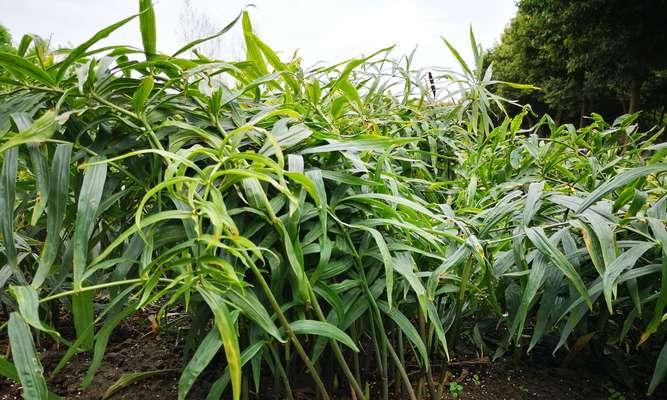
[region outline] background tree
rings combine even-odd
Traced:
[[[661,50],[667,46],[667,35],[661,17],[667,14],[667,0],[641,0],[629,2],[621,0],[599,0],[581,1],[559,0],[519,0],[517,15],[506,29],[499,44],[492,50],[489,58],[499,79],[531,83],[543,88],[539,93],[510,93],[556,115],[556,119],[573,121],[595,111],[609,117],[622,113],[646,110],[645,118],[660,115],[665,101],[657,88],[662,87],[665,75],[662,71],[667,67],[667,53]]]
[[[1,24],[0,25],[0,51],[7,51],[12,49],[12,39],[11,35],[7,29]]]

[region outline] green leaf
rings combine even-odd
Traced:
[[[35,38],[33,35],[29,34],[25,34],[21,39],[21,40],[18,47],[17,48],[17,54],[20,56],[25,56],[25,54],[28,48]]]
[[[324,321],[308,320],[307,319],[294,321],[289,324],[291,330],[296,334],[304,334],[322,336],[335,340],[345,345],[357,353],[359,350],[352,339],[344,332],[334,325]]]
[[[85,172],[80,192],[79,193],[73,239],[73,280],[75,289],[82,286],[82,277],[87,266],[88,242],[91,235],[95,227],[97,210],[100,203],[106,178],[107,168],[105,163],[90,166]]]
[[[231,288],[225,295],[230,301],[233,306],[237,308],[246,316],[256,323],[267,333],[272,336],[281,343],[286,343],[286,339],[284,339],[265,308],[254,293],[251,291],[240,292],[237,288]]]
[[[328,97],[333,93],[345,82],[349,83],[349,78],[354,69],[360,66],[372,58],[381,53],[389,52],[395,46],[391,46],[386,48],[381,49],[373,53],[366,57],[361,58],[353,59],[348,62],[338,78],[335,80],[331,86],[331,89],[327,95]]]
[[[441,37],[441,38],[452,54],[456,59],[459,63],[459,64],[462,68],[470,77],[474,76],[472,72],[467,64],[453,45],[443,37]]]
[[[624,217],[626,218],[633,217],[639,212],[646,202],[648,196],[646,192],[637,190],[635,188],[633,199],[629,208]]]
[[[503,81],[494,81],[497,83],[508,86],[515,89],[524,90],[540,90],[540,87],[535,86],[530,84],[523,84],[511,82]]]
[[[187,394],[200,374],[212,360],[222,346],[223,342],[217,329],[212,329],[204,338],[199,345],[196,351],[184,369],[180,377],[178,387],[178,399],[185,399]]]
[[[137,113],[141,113],[145,111],[146,102],[152,91],[154,86],[154,80],[152,75],[149,75],[143,78],[139,86],[135,92],[133,97],[132,102],[134,108]]]
[[[302,124],[293,125],[288,129],[286,126],[282,129],[275,129],[280,127],[280,122],[274,126],[272,133],[281,149],[284,151],[300,143],[312,135],[312,131],[306,126]],[[276,148],[267,142],[260,150],[259,153],[266,156],[273,156],[276,152]]]
[[[473,174],[470,178],[467,186],[465,192],[464,202],[466,207],[472,207],[474,204],[475,194],[477,193],[477,189],[478,179],[477,175]]]
[[[426,367],[429,366],[429,359],[427,349],[421,337],[413,325],[408,318],[395,307],[390,309],[387,303],[379,301],[378,306],[383,313],[387,314],[398,326],[412,343],[421,359],[422,365]]]
[[[73,64],[82,60],[82,58],[90,47],[101,40],[107,37],[113,32],[133,19],[139,14],[137,14],[110,25],[99,31],[89,39],[80,45],[70,51],[67,57],[54,66],[58,68],[56,75],[56,81],[60,82],[64,76],[68,68]]]
[[[416,264],[409,252],[401,252],[396,255],[394,265],[396,270],[409,284],[417,298],[423,316],[427,314],[426,305],[427,300],[426,295],[426,291],[421,281],[417,275],[420,271],[416,271]]]
[[[606,267],[605,261],[602,252],[600,241],[597,236],[590,223],[580,219],[577,221],[573,221],[572,224],[581,229],[582,238],[589,256],[595,269],[601,277],[602,276]]]
[[[365,193],[349,196],[339,201],[341,202],[351,200],[357,200],[366,201],[372,199],[381,201],[384,203],[394,204],[404,206],[430,218],[439,219],[440,217],[424,206],[414,201],[404,198],[405,197],[391,195],[378,193]]]
[[[230,374],[232,384],[233,400],[239,400],[241,395],[241,363],[237,332],[229,312],[222,298],[216,293],[211,290],[200,287],[198,290],[201,295],[212,311],[214,315],[215,324],[223,344]]]
[[[157,36],[156,29],[156,19],[152,0],[139,0],[139,9],[140,13],[139,18],[140,31],[145,54],[147,59],[151,59],[156,53],[156,40]]]
[[[589,232],[593,231],[592,239],[598,241],[600,254],[604,263],[603,269],[606,269],[608,266],[617,256],[618,251],[612,224],[597,213],[587,210],[580,215],[589,222],[590,228]]]
[[[22,57],[6,52],[0,52],[0,66],[20,77],[28,77],[47,86],[55,86],[55,80],[49,73]]]
[[[667,343],[665,343],[657,358],[656,365],[649,386],[647,393],[649,396],[653,393],[660,383],[664,380],[667,375]]]
[[[230,380],[230,373],[229,366],[227,366],[222,376],[214,382],[205,400],[219,400]],[[265,341],[260,341],[254,343],[245,349],[241,354],[241,366],[243,366],[253,359],[265,345]]]
[[[46,159],[39,149],[39,146],[35,144],[29,144],[28,148],[31,160],[32,168],[33,168],[32,172],[35,176],[38,195],[36,199],[30,223],[33,226],[37,225],[39,219],[43,213],[47,206],[49,193],[48,188],[48,174],[47,170]]]
[[[258,73],[254,77],[262,76],[268,74],[268,70],[264,59],[260,50],[255,41],[255,37],[253,33],[252,26],[250,20],[248,11],[243,11],[242,20],[242,25],[246,48],[246,60],[252,62]]]
[[[30,325],[37,329],[38,329],[56,337],[60,337],[60,335],[54,330],[48,327],[41,322],[39,315],[39,300],[37,292],[30,286],[11,286],[10,289],[18,304],[19,312],[24,320]]]
[[[90,365],[82,382],[82,387],[85,388],[91,384],[94,378],[96,372],[102,362],[110,336],[115,328],[121,321],[129,316],[137,310],[136,305],[135,304],[131,304],[112,316],[108,317],[103,326],[95,336],[94,351],[92,360]],[[88,331],[92,334],[92,328]]]
[[[81,339],[81,347],[86,351],[90,350],[93,346],[93,332],[90,328],[94,323],[94,313],[93,294],[90,290],[86,292],[78,293],[72,295],[71,300],[72,313],[75,330],[77,335],[77,339]]]
[[[266,59],[271,65],[276,72],[280,71],[284,71],[288,72],[282,75],[283,79],[284,79],[296,94],[300,91],[300,84],[288,70],[288,68],[280,59],[275,52],[258,37],[253,34],[253,40],[255,44],[262,52]]]
[[[436,334],[436,336],[442,347],[445,352],[448,361],[450,360],[450,356],[447,341],[445,332],[442,321],[435,306],[432,302],[428,302],[427,307],[428,317],[431,322]]]
[[[419,140],[414,138],[395,138],[360,135],[351,140],[339,141],[331,140],[330,144],[306,148],[299,153],[303,154],[326,153],[336,151],[368,151],[385,152],[389,147],[404,145]]]
[[[73,238],[73,283],[74,289],[81,289],[83,284],[83,275],[87,266],[88,242],[95,227],[97,209],[101,200],[106,174],[106,164],[95,164],[87,169],[84,175],[82,186],[79,194]],[[93,322],[94,317],[93,302],[93,291],[75,293],[72,297],[72,309],[77,337],[85,334],[89,338],[82,343],[82,347],[87,350],[93,347],[93,339],[92,332],[87,329]]]
[[[0,376],[10,379],[17,382],[19,381],[18,373],[14,365],[9,361],[3,357],[0,356]]]
[[[655,246],[655,243],[651,243],[649,242],[636,245],[619,255],[614,261],[609,264],[602,277],[603,287],[603,291],[609,312],[613,314],[612,305],[612,294],[616,295],[617,279],[626,269],[632,268],[638,260],[646,251]]]
[[[22,386],[23,396],[26,399],[48,399],[48,392],[46,382],[43,376],[43,369],[36,352],[31,333],[28,325],[22,317],[16,312],[11,312],[7,328],[13,361],[20,381]]]
[[[427,282],[427,288],[430,298],[435,298],[436,289],[440,281],[449,270],[457,266],[469,257],[471,256],[471,246],[465,244],[457,247],[455,251],[440,264],[431,274]]]
[[[541,339],[546,331],[549,320],[555,311],[556,307],[555,300],[561,285],[562,275],[559,270],[551,268],[553,269],[547,269],[544,286],[545,286],[544,291],[540,299],[540,305],[537,313],[535,325],[531,336],[531,340],[527,351],[530,352]]]
[[[124,243],[128,238],[142,229],[160,222],[173,219],[182,220],[190,220],[192,216],[192,211],[170,210],[152,214],[142,219],[140,225],[135,224],[117,236],[112,243],[107,246],[96,258],[91,261],[90,265],[93,266],[99,263],[109,256],[113,250]]]
[[[651,218],[649,218],[648,221],[655,236],[660,242],[662,249],[662,259],[660,271],[661,274],[660,295],[654,307],[654,314],[641,336],[638,344],[645,342],[653,333],[655,333],[663,321],[663,313],[667,304],[667,231],[664,226],[664,221]]]
[[[0,179],[0,211],[0,231],[2,234],[2,242],[4,249],[7,262],[16,277],[23,280],[23,276],[18,267],[17,253],[14,238],[14,214],[16,191],[16,185],[18,161],[18,149],[13,148],[4,153],[4,157]]]
[[[364,107],[360,96],[356,88],[347,80],[342,80],[337,82],[337,87],[343,94],[348,101],[349,102],[357,106],[358,110],[360,110]]]
[[[214,148],[220,148],[223,142],[221,138],[203,129],[188,123],[182,121],[168,120],[161,124],[160,128],[174,127],[178,128],[178,132],[169,136],[170,144],[170,151],[177,151],[185,144],[189,141],[195,139],[199,141],[203,141],[210,146]]]
[[[542,284],[545,276],[548,265],[546,258],[542,253],[537,253],[532,263],[532,264],[526,285],[524,289],[519,308],[512,323],[510,330],[511,333],[516,336],[516,341],[518,344],[522,335],[525,322],[528,312],[534,298]]]
[[[384,264],[386,290],[387,302],[390,308],[392,307],[393,297],[393,287],[394,283],[393,274],[394,270],[396,270],[395,261],[390,252],[382,235],[378,230],[360,225],[355,225],[352,227],[358,228],[370,233],[376,244]]]
[[[68,143],[58,145],[55,150],[49,176],[49,183],[48,187],[50,200],[48,204],[47,215],[47,232],[46,240],[39,259],[39,265],[32,282],[32,286],[36,288],[40,287],[48,275],[51,267],[56,259],[60,245],[60,234],[64,220],[69,192],[69,172],[72,144]]]
[[[525,202],[523,214],[523,222],[525,226],[528,226],[532,220],[539,210],[540,206],[540,199],[544,186],[544,182],[539,182],[535,183],[531,183],[529,187]]]
[[[581,213],[597,201],[607,194],[630,183],[636,179],[642,177],[655,173],[659,173],[667,171],[667,164],[654,164],[635,168],[622,172],[609,181],[607,181],[598,187],[585,198],[576,211],[577,213]]]
[[[588,305],[590,309],[592,306],[592,302],[585,285],[581,277],[576,271],[574,267],[567,259],[547,238],[542,228],[525,228],[526,235],[539,251],[548,259],[566,276]]]
[[[303,264],[303,257],[300,251],[299,243],[294,243],[291,238],[289,233],[282,222],[278,220],[276,224],[284,244],[284,248],[290,268],[296,280],[297,289],[301,299],[305,302],[309,302],[309,288],[310,284],[306,275]]]
[[[28,143],[39,143],[51,138],[56,130],[56,115],[55,111],[47,111],[27,129],[21,132],[4,136],[0,138],[0,140],[7,139],[6,141],[0,143],[0,154],[13,147]]]
[[[124,374],[105,391],[101,399],[104,400],[108,399],[114,394],[118,391],[137,382],[138,381],[154,377],[154,376],[167,373],[171,373],[177,370],[172,369],[163,369],[161,370],[157,370],[141,372],[128,373]]]

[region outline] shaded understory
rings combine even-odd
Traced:
[[[502,358],[493,362],[488,357],[475,354],[463,343],[445,376],[441,364],[433,364],[434,376],[440,385],[445,380],[445,399],[514,400],[538,398],[558,400],[595,399],[605,400],[640,399],[647,398],[638,390],[634,390],[621,384],[611,371],[610,366],[592,361],[584,352],[574,359],[566,357],[552,357],[546,348],[540,349],[528,357],[524,355],[518,362],[507,358]],[[110,399],[177,399],[179,372],[186,362],[181,356],[182,344],[177,332],[155,334],[146,315],[139,314],[132,319],[121,324],[113,335],[103,362],[90,386],[82,391],[80,384],[91,361],[89,353],[81,353],[74,357],[62,371],[48,381],[51,390],[67,399],[100,399],[111,385],[119,379],[123,374],[156,370],[165,370],[165,372],[139,381],[113,394]],[[218,356],[201,376],[188,395],[188,399],[205,399],[211,385],[219,375],[225,364],[223,356]],[[41,347],[40,352],[46,375],[55,367],[64,354],[64,349]],[[22,399],[20,385],[0,378],[0,400]],[[305,375],[293,387],[296,399],[310,399],[316,396]],[[269,386],[261,389],[259,393],[251,391],[255,398],[262,399],[282,398],[278,392]],[[659,390],[650,399],[667,399],[667,394]],[[408,397],[392,392],[391,399],[400,399]],[[335,398],[351,398],[340,390]],[[423,399],[429,398],[427,389],[423,387]],[[410,375],[417,381],[418,371],[414,370]],[[370,384],[372,394],[375,385]]]

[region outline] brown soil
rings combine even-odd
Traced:
[[[125,373],[159,370],[171,370],[138,382],[114,394],[110,399],[177,399],[178,371],[185,365],[181,357],[181,348],[174,335],[155,336],[151,332],[150,324],[145,317],[139,317],[127,324],[123,324],[114,332],[103,361],[91,385],[85,389],[79,388],[90,362],[90,355],[82,354],[76,355],[60,373],[48,381],[49,389],[67,399],[100,399],[106,389]],[[507,361],[491,362],[466,356],[454,363],[446,380],[459,386],[458,400],[512,400],[535,399],[570,400],[621,400],[646,399],[644,395],[618,386],[605,377],[594,373],[590,367],[584,368],[574,367],[562,368],[542,362],[522,361],[517,368]],[[189,393],[188,399],[205,399],[212,382],[219,373],[206,370]],[[20,385],[0,378],[0,400],[13,400],[21,398]],[[65,353],[51,349],[42,349],[42,360],[47,376]],[[303,387],[295,388],[299,399],[314,398],[312,390]],[[667,389],[653,395],[652,399],[667,399]],[[449,389],[449,385],[445,385],[445,399],[455,399]],[[265,389],[268,393],[261,393],[258,398],[271,398],[271,390]],[[404,396],[391,395],[392,399],[408,398]],[[220,368],[221,362],[214,361],[215,367]],[[424,398],[428,398],[424,387]],[[412,374],[416,382],[416,374]]]
[[[527,363],[515,368],[511,368],[501,363],[497,363],[482,367],[476,367],[457,371],[463,388],[458,399],[463,400],[512,400],[535,399],[574,400],[617,400],[646,399],[643,394],[631,391],[620,387],[602,376],[596,375],[586,370],[552,367]],[[651,399],[666,399],[664,392],[661,396],[655,395]]]
[[[83,399],[87,400],[100,399],[107,389],[124,374],[156,370],[167,370],[160,374],[138,382],[114,394],[110,399],[135,399],[139,400],[160,399],[177,399],[178,372],[184,365],[181,359],[180,345],[175,345],[175,338],[168,336],[156,336],[152,335],[149,321],[145,318],[138,318],[128,324],[122,324],[113,332],[102,363],[95,376],[91,385],[82,390],[80,385],[90,364],[91,354],[78,353],[57,375],[48,380],[49,389],[67,399]],[[21,399],[20,385],[0,378],[0,400],[8,400]],[[40,354],[46,377],[58,363],[65,352],[45,349]],[[205,377],[192,387],[190,399],[205,399],[210,384]]]

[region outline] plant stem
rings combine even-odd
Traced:
[[[43,303],[51,301],[59,298],[82,293],[85,292],[90,291],[128,284],[138,283],[148,280],[145,278],[136,278],[127,280],[111,282],[95,285],[83,287],[78,289],[70,290],[62,292],[49,296],[43,298],[39,300],[39,303]],[[164,278],[160,281],[166,280],[170,282],[172,281],[169,279]]]
[[[323,400],[329,400],[330,397],[323,383],[312,362],[301,345],[298,339],[290,327],[289,323],[279,305],[266,281],[252,260],[248,259],[247,262],[257,279],[262,289],[270,303],[288,337],[305,365],[318,388],[322,392]]]
[[[427,385],[432,399],[437,399],[437,393],[435,388],[431,371],[430,365],[423,365],[423,372],[425,373],[425,377],[427,381]],[[425,317],[421,310],[418,312],[419,316],[419,322],[420,334],[424,343],[428,343],[426,335],[426,326]]]
[[[362,390],[345,360],[339,345],[334,339],[329,343],[331,343],[334,353],[350,384],[356,393],[361,399],[365,398]],[[311,285],[308,284],[310,298],[315,311],[321,321],[325,322],[327,321],[320,307],[317,299]]]
[[[411,400],[417,400],[413,389],[406,371],[402,364],[401,366],[400,360],[392,346],[389,344],[387,348],[392,358],[396,364],[402,379],[403,379],[406,389]]]
[[[284,386],[284,388],[288,400],[294,400],[294,399],[290,384],[284,368],[280,359],[278,352],[275,348],[275,344],[273,343],[269,346],[272,356],[274,359],[275,366],[278,371],[278,375]]]

